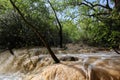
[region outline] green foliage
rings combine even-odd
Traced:
[[[1,38],[0,43],[0,47],[3,48],[11,47],[14,48],[29,46],[35,46],[42,45],[41,40],[40,42],[36,35],[32,30],[27,27],[29,25],[27,25],[23,22],[21,18],[14,10],[14,9],[10,8],[12,9],[8,11],[5,9],[1,9],[7,13],[1,14],[0,15],[0,40]],[[48,37],[49,36],[53,34],[49,34],[49,32],[55,30],[50,27],[48,20],[49,22],[49,12],[48,12],[46,7],[45,6],[44,2],[39,2],[39,0],[33,1],[33,2],[30,0],[31,1],[25,0],[19,0],[15,2],[19,7],[27,20],[33,24],[38,30],[38,31],[42,33],[45,38],[53,42],[55,41],[50,39],[52,38]]]
[[[109,8],[109,6],[106,7],[106,3],[104,2],[105,0],[101,3],[97,0],[92,1],[88,0],[61,0],[51,0],[51,2],[63,27],[63,43],[80,41],[93,45],[111,47],[116,46],[117,48],[120,44],[120,18],[120,14],[116,8],[116,7]],[[17,45],[17,47],[24,46],[30,46],[37,45],[35,46],[41,45],[42,47],[42,44],[38,39],[36,35],[27,26],[13,8],[10,3],[9,0],[0,0],[0,42],[2,46],[8,46],[9,42],[15,45]],[[56,20],[54,16],[53,12],[48,3],[47,0],[13,0],[15,3],[19,8],[27,20],[34,25],[45,38],[49,43],[50,44],[56,46],[58,45],[60,40],[59,37],[59,30],[57,26]],[[110,1],[109,4],[113,6],[114,1]],[[100,4],[101,5],[96,5],[96,4]],[[14,40],[14,39],[18,39],[19,40]]]
[[[69,42],[70,41],[72,40],[74,42],[78,40],[79,40],[80,36],[80,32],[78,27],[71,21],[70,20],[68,21],[63,22],[63,32],[66,32],[67,34],[70,38]]]
[[[10,11],[3,14],[0,14],[1,18],[0,16],[0,46],[1,48],[5,48],[9,47],[14,48],[24,47],[33,46],[43,46],[42,42],[40,41],[39,40],[35,33],[30,29],[26,26],[29,26],[25,23],[24,22],[21,18],[17,13],[18,12],[14,11],[11,7],[11,10],[8,10]],[[55,26],[54,22],[54,18],[50,18],[52,17],[50,16],[48,10],[45,5],[44,2],[37,2],[33,1],[33,2],[27,0],[21,1],[23,0],[20,0],[16,2],[17,6],[19,6],[20,9],[24,15],[27,20],[36,27],[36,28],[48,42],[49,44],[53,46],[57,46],[59,43],[59,39],[58,32]],[[64,39],[65,40],[69,39],[69,37],[68,39],[66,35]],[[7,10],[2,9],[5,11]],[[26,1],[25,3],[23,2]],[[35,2],[35,6],[34,4]],[[64,34],[63,35],[64,37]]]

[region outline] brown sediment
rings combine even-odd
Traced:
[[[105,68],[98,67],[100,66],[95,66],[89,65],[87,69],[85,69],[85,72],[82,68],[83,66],[77,63],[78,64],[72,64],[74,65],[70,64],[66,64],[62,63],[63,64],[54,64],[56,65],[49,66],[45,68],[38,74],[34,76],[31,80],[120,80],[120,73],[119,69],[116,69],[116,70],[112,68],[106,68],[104,65],[103,67]]]
[[[61,54],[57,56],[62,60],[60,64],[54,64],[54,62],[49,55],[41,55],[40,52],[29,51],[25,50],[23,51],[19,50],[21,51],[15,51],[15,53],[16,57],[11,55],[7,52],[5,53],[1,53],[0,56],[0,73],[14,73],[20,71],[18,72],[24,73],[23,79],[21,80],[120,80],[120,56],[118,55],[113,55],[107,54],[103,55],[99,54],[93,55],[95,54],[91,55],[83,54],[84,55],[76,54],[69,54],[69,56],[67,55]],[[35,55],[33,54],[36,53]]]
[[[45,68],[40,75],[37,76],[30,80],[85,80],[85,78],[84,74],[83,73],[82,75],[83,71],[79,69],[79,71],[77,68],[70,66],[62,64],[55,64],[57,65],[53,65]]]

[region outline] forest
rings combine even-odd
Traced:
[[[38,46],[46,46],[50,52],[50,46],[64,48],[66,44],[71,43],[79,43],[81,42],[92,46],[103,47],[107,47],[111,48],[118,49],[120,45],[120,1],[118,0],[74,0],[76,1],[70,0],[50,0],[52,1],[46,0],[0,0],[0,49],[7,49],[11,50],[15,48],[29,47]]]
[[[12,80],[104,80],[120,80],[120,62],[119,64],[120,56],[120,0],[0,0],[0,80],[5,80],[3,79]],[[50,57],[48,54],[45,53],[50,53]],[[9,74],[13,73],[13,75]]]
[[[119,0],[115,0],[111,1],[107,0],[93,0],[89,1],[85,0],[65,1],[51,0],[52,1],[38,0],[17,0],[19,1],[15,0],[12,1],[19,10],[20,12],[21,13],[17,12],[16,7],[12,6],[9,0],[0,0],[0,48],[5,48],[9,46],[16,48],[30,46],[43,46],[42,41],[38,39],[37,34],[30,28],[28,23],[29,23],[35,28],[36,32],[40,33],[50,46],[56,46],[63,47],[63,44],[65,44],[73,42],[80,42],[80,41],[90,45],[97,46],[97,45],[107,47],[116,47],[118,48],[120,43],[119,39],[120,39],[119,35],[120,33],[119,23],[120,17],[119,10],[120,12],[119,5]],[[25,20],[25,22],[23,18],[24,16]],[[21,16],[20,13],[23,15]]]

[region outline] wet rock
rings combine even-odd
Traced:
[[[80,71],[77,69],[68,65],[62,64],[58,64],[54,65],[44,68],[42,72],[41,73],[41,74],[36,75],[31,79],[29,80],[86,80],[85,77],[85,76],[82,72],[82,70]]]
[[[61,57],[60,60],[63,61],[78,61],[80,59],[78,57],[68,56],[63,56],[65,57]]]

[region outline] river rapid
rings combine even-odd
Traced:
[[[117,53],[110,51],[112,52],[103,53],[105,52],[89,53],[76,54],[68,53],[64,54],[60,52],[59,54],[56,54],[57,56],[61,61],[62,62],[58,64],[54,64],[54,62],[51,58],[49,54],[42,54],[36,49],[31,49],[29,50],[26,49],[22,50],[15,50],[15,56],[12,55],[7,51],[0,53],[0,80],[120,80],[120,55],[116,54]]]

